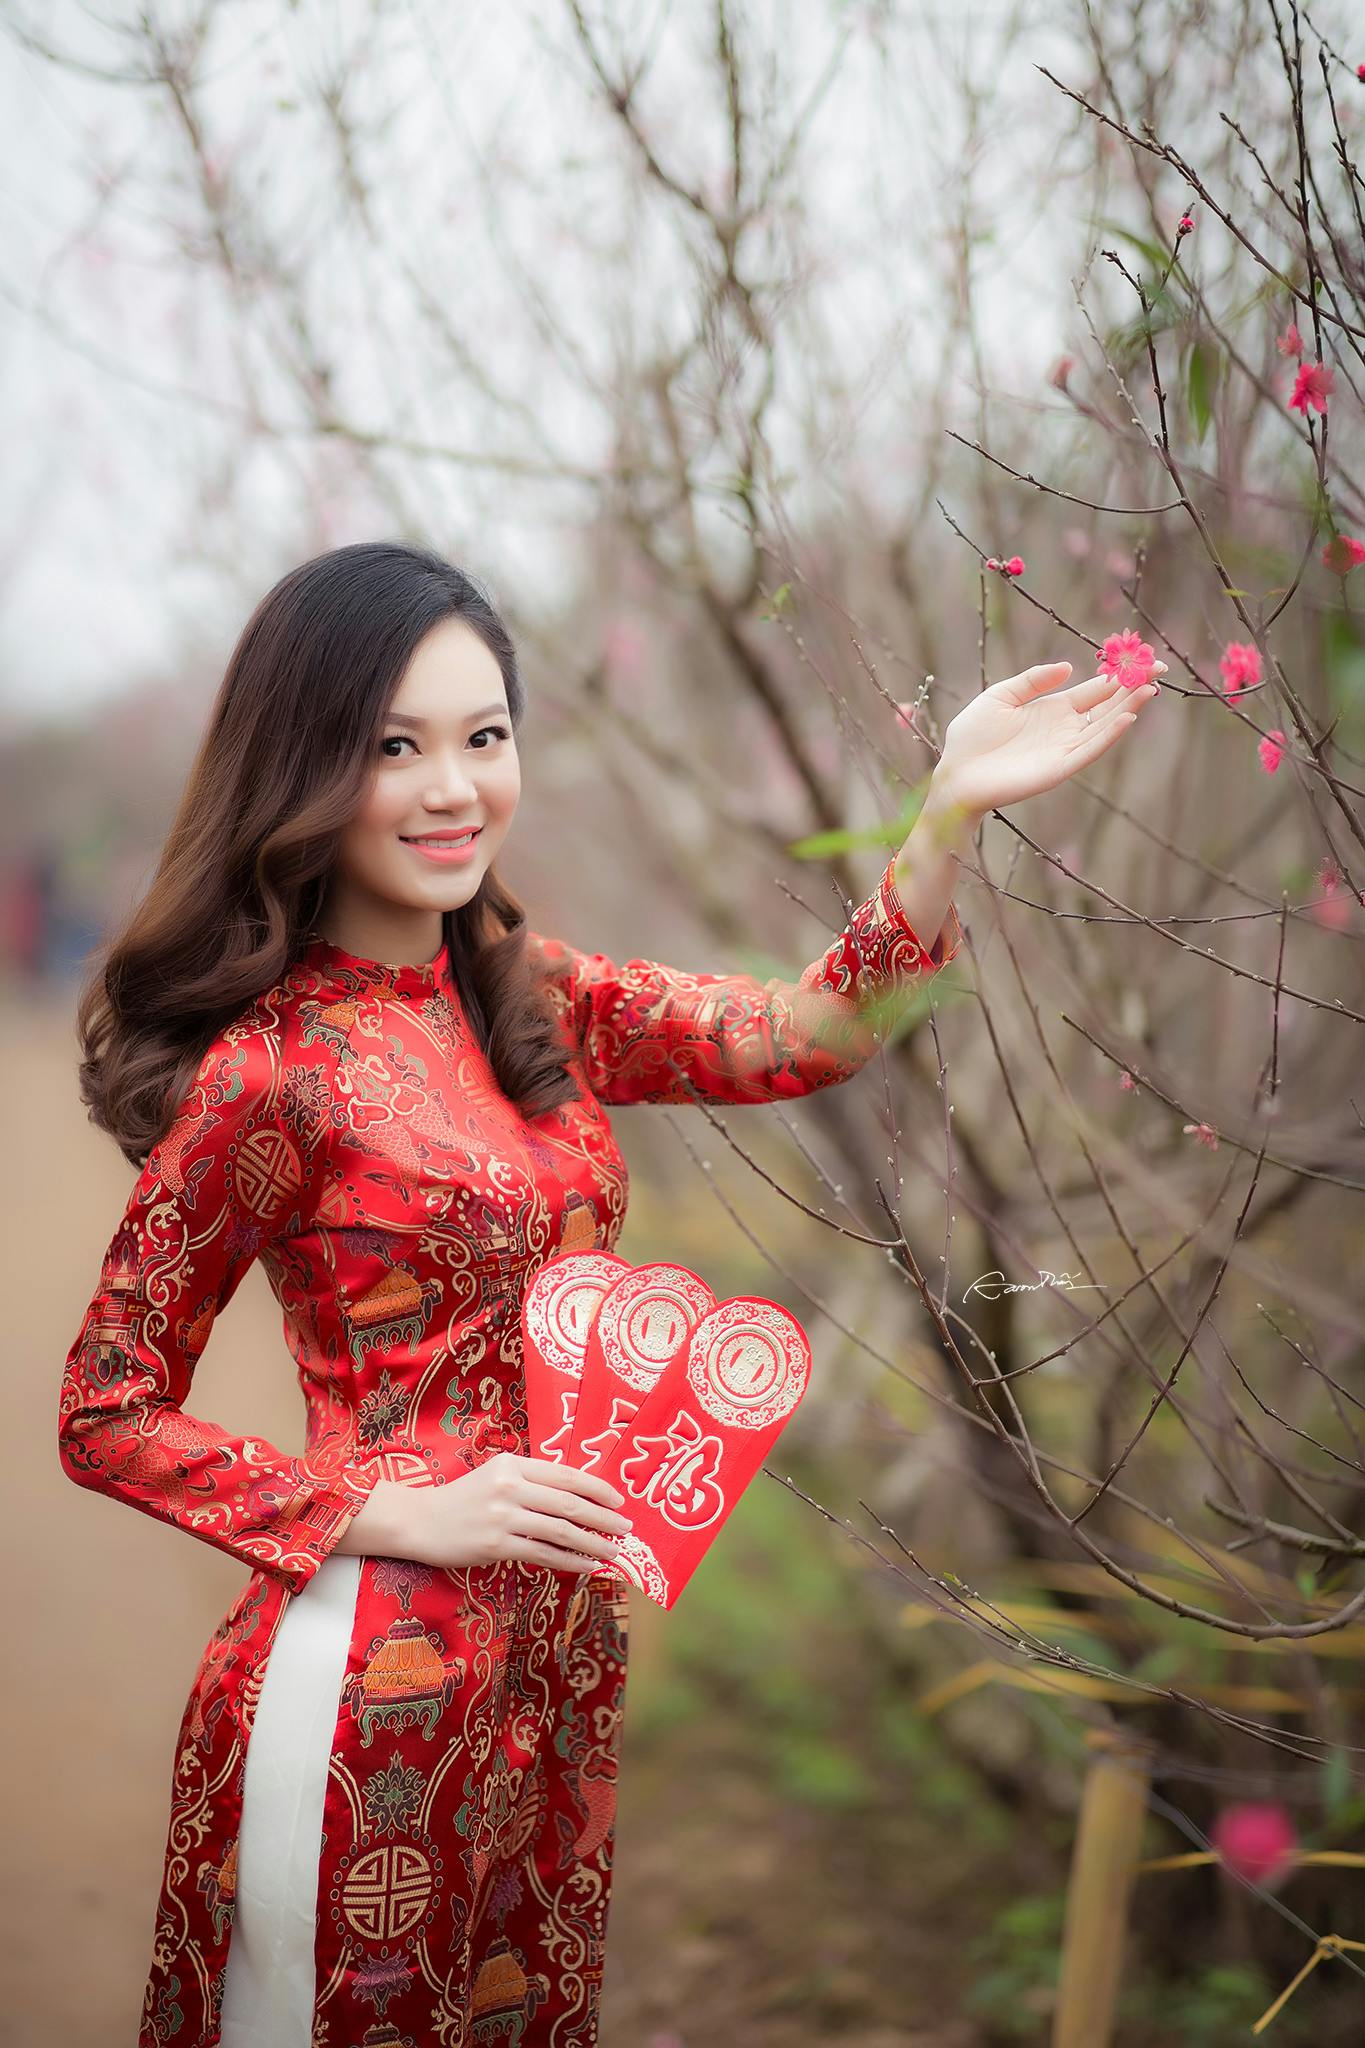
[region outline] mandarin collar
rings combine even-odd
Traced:
[[[352,953],[318,932],[308,935],[302,962],[328,979],[372,993],[399,996],[428,996],[449,982],[448,944],[444,939],[434,958],[427,963],[390,963]]]

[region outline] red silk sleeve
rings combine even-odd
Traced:
[[[343,1450],[325,1440],[300,1458],[187,1413],[183,1405],[215,1319],[259,1253],[271,1267],[272,1287],[283,1270],[271,1249],[291,1231],[307,1227],[324,1130],[326,1077],[314,1063],[281,1059],[277,1024],[230,1025],[206,1052],[195,1082],[141,1172],[102,1262],[99,1280],[65,1364],[60,1393],[58,1442],[61,1467],[72,1481],[176,1526],[299,1590],[326,1557],[372,1490],[379,1468],[345,1461]]]
[[[840,937],[792,983],[776,977],[763,982],[742,974],[692,973],[638,957],[618,965],[601,953],[583,953],[561,940],[528,934],[543,956],[553,999],[564,1018],[591,1092],[604,1104],[685,1103],[697,1098],[720,1104],[757,1103],[802,1096],[852,1076],[868,1061],[905,998],[957,955],[964,936],[952,905],[932,949],[926,949],[908,921],[894,882],[894,857],[871,896],[854,911]]]

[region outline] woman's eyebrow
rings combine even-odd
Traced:
[[[500,701],[494,701],[466,715],[466,722],[496,714],[508,716],[506,704]],[[427,721],[419,716],[391,712],[387,715],[391,722],[422,729],[426,726]]]

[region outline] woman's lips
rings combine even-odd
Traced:
[[[477,828],[470,839],[459,844],[437,843],[429,839],[403,837],[403,843],[408,846],[420,857],[437,864],[460,864],[474,858],[482,828]]]

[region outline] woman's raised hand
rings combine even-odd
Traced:
[[[1037,665],[986,688],[953,717],[946,729],[942,751],[932,779],[937,800],[978,819],[993,810],[1052,789],[1100,757],[1135,723],[1143,707],[1160,693],[1155,682],[1130,687],[1107,675],[1096,675],[1068,688],[1058,687],[1072,671],[1069,661]],[[1166,665],[1158,662],[1154,668],[1164,674]]]

